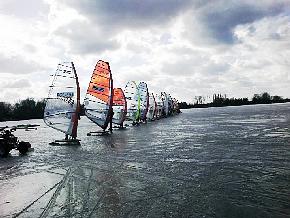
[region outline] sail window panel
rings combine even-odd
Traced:
[[[104,102],[109,102],[110,100],[110,89],[108,88],[103,87],[94,85],[95,84],[90,84],[87,92],[88,94],[92,95],[98,99],[102,100]]]

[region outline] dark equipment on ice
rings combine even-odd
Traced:
[[[11,128],[7,127],[0,127],[0,157],[6,157],[12,149],[18,150],[20,152],[18,153],[24,154],[31,148],[31,144],[29,142],[19,141],[17,137],[12,134],[12,132],[16,131],[16,128],[14,127]]]

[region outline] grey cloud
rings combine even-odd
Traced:
[[[0,73],[22,74],[29,74],[41,69],[43,68],[34,62],[30,62],[26,61],[23,57],[19,56],[13,56],[9,57],[5,56],[2,54],[0,54],[0,67],[1,65]]]
[[[160,40],[161,44],[170,44],[172,39],[172,36],[170,34],[166,33],[165,33],[161,35]]]
[[[116,27],[133,26],[133,27],[142,28],[146,27],[150,25],[155,25],[162,24],[167,22],[171,19],[190,6],[192,0],[148,0],[144,1],[136,0],[107,0],[103,1],[99,0],[86,0],[82,1],[74,0],[65,0],[68,6],[71,6],[78,10],[82,15],[87,16],[96,21],[100,24],[104,25],[108,25]]]
[[[103,41],[101,40],[95,39],[95,41],[74,41],[74,43],[78,43],[78,44],[71,46],[76,50],[72,50],[75,52],[79,54],[84,54],[91,53],[89,54],[100,52],[107,50],[114,50],[120,47],[120,45],[116,42],[118,41],[112,40]]]
[[[232,30],[237,26],[242,24],[251,23],[264,17],[273,16],[284,13],[290,9],[289,3],[285,0],[269,2],[261,1],[258,3],[251,1],[230,2],[223,0],[218,0],[216,1],[206,1],[197,11],[196,17],[191,19],[198,19],[204,26],[209,34],[210,37],[220,42],[228,44],[232,44],[235,40]]]
[[[13,89],[18,88],[22,88],[20,89],[31,87],[31,83],[26,79],[21,79],[19,80],[13,81],[6,83],[4,83],[3,88],[11,88]]]
[[[261,19],[260,21],[254,23],[248,24],[241,26],[237,26],[237,27],[234,32],[235,36],[235,37],[239,43],[241,42],[246,43],[250,39],[256,38],[254,39],[261,41],[267,40],[268,41],[288,41],[289,37],[289,31],[287,27],[288,25],[289,27],[289,17],[284,15],[280,15],[278,16],[272,17],[272,19],[268,17],[268,18]],[[239,31],[241,31],[244,33],[241,35],[239,35]]]
[[[178,55],[178,56],[183,55],[194,55],[194,50],[191,48],[184,46],[177,46],[173,48],[169,51],[172,52]]]
[[[210,11],[206,13],[204,19],[203,17],[203,21],[206,23],[209,30],[212,36],[216,39],[223,42],[228,43],[232,43],[233,41],[232,30],[236,25],[252,22],[262,17],[264,13],[262,11],[258,10],[257,9],[247,5],[243,5],[243,6],[231,8],[225,10],[217,11]]]
[[[203,66],[203,72],[204,72],[208,75],[219,75],[223,74],[229,70],[230,66],[228,63],[209,63]]]
[[[70,46],[70,52],[78,54],[88,54],[110,50],[114,50],[119,48],[120,46],[118,42],[112,38],[113,32],[106,28],[102,29],[90,22],[75,21],[63,26],[59,27],[54,33],[55,35],[63,37],[69,42]]]
[[[213,62],[210,58],[210,55],[205,53],[199,52],[194,53],[191,57],[186,59],[186,58],[181,57],[174,62],[163,63],[162,68],[162,72],[165,74],[174,76],[178,75],[179,77],[182,76],[188,76],[193,75],[197,73],[202,73],[202,76],[216,76],[224,73],[228,70],[230,66],[226,63],[217,63]]]
[[[127,49],[135,52],[136,53],[149,53],[151,52],[151,48],[145,47],[144,45],[135,43],[133,42],[129,42],[126,46]]]
[[[179,0],[148,0],[144,1],[134,0],[108,0],[104,1],[98,0],[86,0],[82,1],[72,0],[62,0],[66,5],[75,9],[82,15],[86,17],[91,22],[88,24],[79,24],[75,22],[63,27],[58,32],[69,39],[76,52],[85,53],[90,53],[108,50],[113,50],[118,48],[118,42],[113,39],[115,35],[124,30],[129,30],[134,31],[155,26],[162,28],[172,20],[186,14],[184,21],[186,25],[184,36],[191,40],[204,44],[214,44],[218,43],[231,44],[236,41],[232,30],[237,26],[246,23],[250,23],[267,16],[273,16],[287,11],[290,7],[286,5],[286,0],[268,1],[262,1],[258,3],[254,3],[249,0],[229,2],[225,0],[207,0],[203,1]],[[160,39],[160,43],[170,43],[170,35],[163,34]],[[71,28],[71,34],[64,33]]]
[[[191,61],[185,60],[179,60],[178,62],[172,63],[163,63],[161,70],[163,73],[169,76],[177,76],[175,75],[184,76],[191,75],[195,73],[195,63]]]
[[[63,37],[69,41],[71,50],[70,52],[77,53],[86,54],[105,51],[106,50],[114,50],[119,48],[119,42],[114,39],[117,34],[124,30],[136,31],[138,29],[145,29],[153,26],[158,28],[162,28],[174,18],[189,8],[192,3],[191,0],[148,0],[144,1],[134,0],[108,0],[104,1],[96,0],[86,0],[82,1],[72,0],[62,0],[67,6],[75,9],[83,16],[88,19],[85,21],[74,21],[67,25],[61,27],[54,33]],[[170,39],[170,35],[163,35],[160,39],[160,43],[169,43]],[[140,51],[141,50],[132,44],[131,50],[136,49]]]
[[[32,45],[34,44],[27,43],[27,45],[26,43],[24,47],[25,51],[26,51],[30,53],[35,53],[37,50],[36,46]]]
[[[41,19],[45,18],[44,14],[47,14],[49,10],[49,6],[43,1],[39,0],[27,0],[23,1],[15,0],[1,0],[0,7],[1,14],[2,13],[8,15],[12,15],[23,18],[24,19],[34,19],[34,21],[36,17]]]

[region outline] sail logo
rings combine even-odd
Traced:
[[[57,97],[68,98],[72,98],[74,96],[74,92],[59,92],[61,93],[57,93]]]
[[[94,90],[100,92],[104,92],[105,89],[103,87],[99,87],[94,85],[93,88]]]
[[[74,103],[74,100],[72,99],[74,95],[74,92],[59,92],[61,93],[57,93],[57,98],[71,105],[75,104]]]

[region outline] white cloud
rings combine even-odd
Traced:
[[[4,88],[19,89],[18,91],[24,90],[22,89],[24,88],[31,87],[31,83],[26,79],[18,79],[20,80],[16,80],[11,82],[6,82],[6,84],[4,80],[4,82],[1,86]]]

